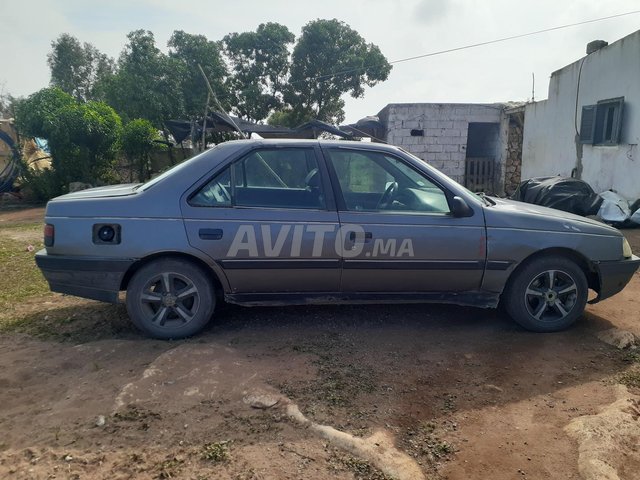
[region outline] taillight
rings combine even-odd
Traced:
[[[46,247],[50,247],[54,245],[55,231],[54,225],[50,224],[45,224],[44,231],[44,244]]]

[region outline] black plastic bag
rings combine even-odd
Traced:
[[[596,215],[602,203],[603,199],[595,193],[589,184],[581,180],[575,178],[555,176],[556,177],[540,177],[532,178],[521,183],[518,188],[511,197],[511,199],[552,208],[583,216]]]

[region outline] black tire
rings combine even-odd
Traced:
[[[154,261],[140,268],[132,277],[127,288],[126,303],[128,313],[133,323],[141,330],[153,338],[164,339],[178,339],[188,337],[200,332],[205,327],[212,317],[216,303],[213,284],[205,272],[197,265],[187,260],[167,258]]]
[[[588,297],[588,284],[585,274],[577,264],[570,259],[562,256],[550,255],[530,260],[517,270],[511,278],[503,295],[503,303],[508,314],[520,325],[526,329],[537,332],[553,332],[562,330],[573,324],[583,313]]]

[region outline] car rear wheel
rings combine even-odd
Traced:
[[[152,337],[162,339],[176,339],[191,336],[201,331],[209,321],[215,308],[215,297],[212,283],[204,271],[192,262],[176,259],[160,259],[143,266],[134,275],[128,285],[126,301],[128,314],[135,325],[141,330]]]
[[[506,310],[515,321],[526,329],[538,332],[552,332],[561,330],[566,328],[575,322],[583,312],[588,298],[588,284],[585,274],[577,264],[569,259],[561,256],[546,256],[531,260],[515,273],[503,295]]]

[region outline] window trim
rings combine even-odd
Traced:
[[[624,107],[624,97],[616,97],[598,101],[596,104],[582,106],[579,139],[580,143],[596,146],[616,146],[622,143],[622,134]],[[612,124],[611,140],[604,140],[610,106],[615,107]]]

